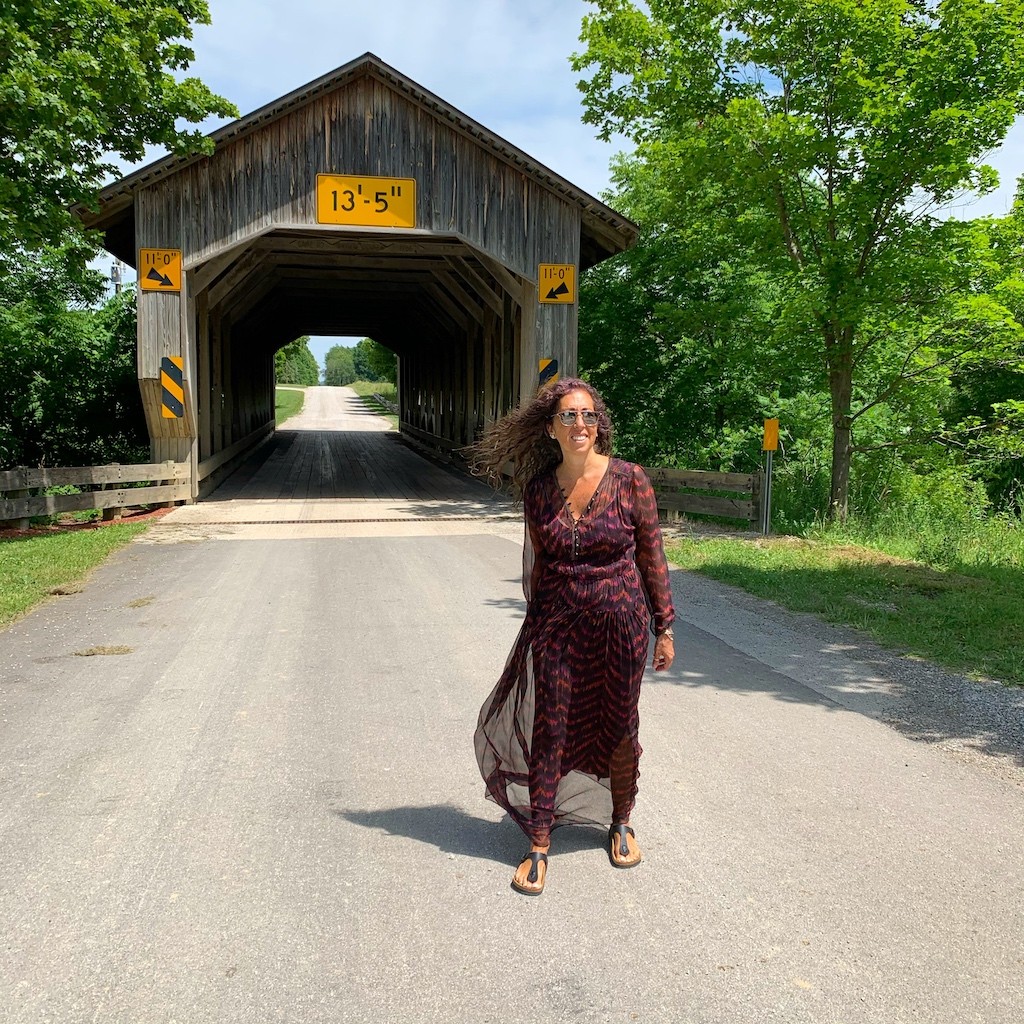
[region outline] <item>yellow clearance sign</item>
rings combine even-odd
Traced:
[[[182,273],[182,252],[178,249],[157,249],[141,248],[138,269],[138,279],[140,288],[144,290],[180,292]]]
[[[416,179],[325,174],[318,174],[316,190],[316,217],[318,223],[347,225],[414,228],[416,220]]]
[[[764,419],[763,451],[777,451],[779,443],[779,420],[776,418]]]
[[[539,301],[543,303],[553,303],[570,304],[576,302],[576,266],[571,264],[540,264],[538,278],[538,293]]]

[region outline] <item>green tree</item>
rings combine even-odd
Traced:
[[[136,374],[136,339],[134,291],[130,289],[96,307],[105,286],[102,276],[93,272],[82,273],[82,240],[73,236],[67,245],[32,254],[15,252],[0,280],[0,466],[29,465],[72,465],[146,461],[149,445]]]
[[[178,154],[209,149],[211,143],[198,131],[181,130],[176,122],[198,123],[210,115],[237,116],[237,109],[194,78],[176,77],[195,57],[183,41],[192,38],[192,25],[210,23],[206,0],[14,0],[0,5],[0,260],[17,248],[59,243],[64,232],[78,228],[67,207],[92,204],[103,179],[116,171],[107,158],[111,153],[130,163],[143,159],[146,144],[161,145]]]
[[[363,339],[367,344],[365,351],[366,359],[369,370],[374,376],[366,379],[396,383],[397,377],[397,357],[394,352],[372,339]]]
[[[325,384],[329,386],[342,386],[353,383],[357,378],[352,348],[336,345],[327,351],[325,359]]]
[[[374,344],[370,338],[363,338],[353,347],[352,352],[356,379],[373,382],[379,379],[370,362],[370,351]]]
[[[319,385],[319,369],[315,359],[308,347],[309,337],[303,336],[287,344],[275,353],[275,380],[277,384],[312,386]]]
[[[950,378],[950,392],[942,408],[946,424],[945,443],[969,460],[974,476],[985,484],[991,502],[1001,507],[1024,499],[1024,338],[1020,336],[1001,361],[981,360],[955,368]],[[1018,323],[1024,323],[1024,179],[1020,180],[1012,212],[1004,218],[981,219],[972,223],[977,246],[986,250],[989,258],[980,262],[974,291],[987,295],[1010,312]]]
[[[965,283],[955,258],[964,253],[962,232],[933,216],[937,207],[966,188],[984,192],[995,185],[995,172],[979,160],[1000,142],[1024,104],[1024,14],[1020,0],[759,0],[755,2],[649,0],[645,10],[627,0],[591,0],[596,12],[585,18],[575,70],[590,73],[581,83],[587,115],[606,139],[617,130],[637,142],[639,156],[673,168],[674,220],[684,219],[691,198],[715,187],[727,207],[736,210],[735,238],[779,289],[778,324],[802,372],[822,374],[827,384],[831,430],[830,508],[841,517],[847,512],[855,430],[930,381],[946,379],[958,361],[987,346],[1006,348],[1012,326],[1006,310],[980,296],[947,302]]]
[[[701,469],[749,471],[759,458],[760,419],[775,407],[768,401],[791,376],[771,347],[770,319],[774,305],[770,283],[736,248],[724,222],[732,218],[715,189],[691,195],[686,218],[673,218],[674,205],[666,190],[672,186],[672,172],[657,161],[619,158],[613,167],[614,204],[642,227],[637,246],[615,258],[597,265],[583,278],[580,305],[580,366],[614,409],[617,448],[641,462]]]

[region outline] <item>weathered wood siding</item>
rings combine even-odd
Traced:
[[[415,236],[459,235],[486,263],[501,292],[490,291],[479,303],[461,292],[476,270],[460,276],[439,272],[432,298],[440,326],[427,344],[412,338],[388,341],[401,355],[400,397],[403,419],[418,429],[455,444],[470,442],[477,431],[536,388],[539,358],[556,358],[563,377],[576,370],[577,306],[542,304],[536,295],[539,263],[580,264],[581,213],[578,207],[421,102],[371,73],[303,103],[239,138],[222,143],[214,153],[138,190],[135,201],[136,246],[182,249],[185,270],[182,294],[139,293],[139,376],[148,394],[164,354],[184,356],[195,443],[187,452],[182,430],[148,411],[153,444],[197,465],[255,433],[274,418],[273,351],[290,338],[250,321],[232,303],[248,289],[272,294],[276,278],[245,245],[267,231],[306,229],[336,238],[366,234],[366,230],[316,224],[316,174],[329,173],[415,178],[417,185]],[[239,246],[237,263],[225,262],[225,252]]]
[[[315,186],[317,173],[342,173],[416,178],[417,184],[417,229],[441,233],[456,232],[522,277],[535,282],[539,262],[578,262],[581,214],[574,206],[387,84],[367,76],[338,91],[317,98],[262,129],[218,149],[213,156],[184,168],[170,179],[143,190],[149,201],[137,214],[138,235],[163,239],[145,245],[174,245],[183,249],[185,266],[202,261],[272,225],[316,225]]]

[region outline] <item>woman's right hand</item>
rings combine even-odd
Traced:
[[[653,660],[653,666],[655,671],[664,671],[671,667],[674,659],[674,641],[672,636],[667,633],[664,633],[656,637]]]

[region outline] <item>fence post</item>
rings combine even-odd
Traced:
[[[102,521],[106,522],[119,521],[123,515],[123,508],[119,506],[104,508],[101,513]],[[101,490],[106,490],[115,489],[120,486],[120,482],[116,481],[109,481],[101,485]],[[112,467],[120,465],[118,463],[107,464]]]
[[[0,490],[0,498],[7,500],[13,500],[32,497],[32,490],[29,486]],[[8,520],[0,520],[0,529],[28,530],[31,525],[30,516],[13,518]],[[28,471],[27,467],[16,467],[13,471],[4,474],[9,483],[21,483],[27,485],[29,481]]]
[[[0,523],[2,527],[18,530],[28,530],[31,525],[30,517],[22,517]],[[9,499],[26,498],[32,496],[32,490],[28,488],[6,491],[5,496]]]
[[[749,521],[751,529],[761,529],[763,522],[764,477],[762,470],[756,470],[752,475]]]

